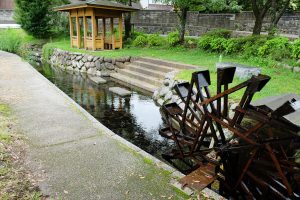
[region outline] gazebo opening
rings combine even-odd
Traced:
[[[123,13],[136,11],[138,9],[118,3],[104,0],[94,0],[92,1],[86,1],[79,3],[69,4],[62,6],[56,8],[57,11],[69,12],[70,34],[71,47],[78,48],[82,48],[90,50],[117,49],[121,49],[123,46],[122,36],[123,30]]]

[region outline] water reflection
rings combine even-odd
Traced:
[[[170,144],[158,134],[158,130],[164,125],[159,109],[154,103],[150,96],[128,87],[109,79],[108,80],[107,84],[97,85],[93,83],[90,79],[85,76],[65,72],[57,68],[53,68],[48,66],[35,67],[43,75],[73,99],[103,124],[114,132],[153,155],[159,158],[162,152],[169,148]],[[132,95],[128,97],[121,97],[110,92],[108,87],[114,87],[116,86],[123,87],[133,91]]]

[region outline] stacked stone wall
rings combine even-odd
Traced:
[[[236,14],[205,14],[197,12],[189,12],[187,20],[187,34],[191,36],[199,36],[213,29],[222,28],[228,29],[236,31],[244,31],[251,32],[254,26],[255,19],[252,12],[243,12]],[[176,12],[165,11],[141,10],[133,14],[132,23],[134,24],[135,30],[142,31],[146,33],[155,33],[166,34],[177,29],[178,23],[178,18]],[[290,13],[284,14],[278,24],[278,29],[280,33],[285,34],[300,35],[300,12],[296,12],[294,13]],[[263,31],[266,31],[269,25],[270,18],[268,16],[264,22],[263,27]]]

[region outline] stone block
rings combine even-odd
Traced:
[[[97,84],[104,84],[108,82],[106,80],[102,78],[97,76],[98,77],[89,77],[91,80]]]
[[[124,96],[122,97],[126,96],[130,96],[131,95],[131,91],[129,91],[123,88],[117,87],[113,87],[109,88],[109,90],[110,91],[120,96]]]

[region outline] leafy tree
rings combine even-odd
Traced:
[[[242,5],[244,9],[248,10],[251,8],[254,14],[255,18],[255,24],[253,30],[253,35],[260,35],[262,27],[263,21],[267,15],[270,15],[270,19],[271,19],[270,23],[269,32],[271,35],[275,33],[274,30],[276,30],[278,22],[284,13],[285,12],[289,10],[294,10],[299,9],[300,0],[254,0],[248,1],[238,0],[239,4]]]
[[[179,29],[179,43],[183,44],[184,42],[184,38],[186,29],[187,15],[188,11],[193,10],[193,8],[201,6],[204,2],[206,0],[160,0],[161,2],[170,4],[174,6],[175,11],[177,14],[180,22]]]
[[[127,39],[131,37],[132,30],[131,17],[131,13],[129,12],[130,13],[125,13],[125,18],[124,22],[125,28],[125,39]],[[132,5],[133,2],[137,2],[139,0],[118,0],[118,2],[122,3],[129,6],[133,6]]]
[[[15,18],[16,22],[20,24],[23,29],[30,34],[37,38],[46,38],[50,37],[53,33],[53,26],[58,25],[55,17],[59,15],[55,12],[52,7],[67,3],[70,1],[64,0],[15,0],[16,9],[15,10]]]
[[[270,16],[271,18],[269,30],[269,35],[274,35],[276,31],[277,27],[277,25],[280,19],[287,10],[295,10],[299,7],[300,1],[298,0],[272,0],[272,5],[270,9]]]

